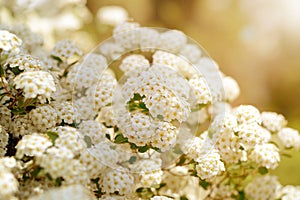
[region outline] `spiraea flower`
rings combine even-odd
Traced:
[[[170,30],[160,34],[160,45],[159,47],[166,51],[169,51],[173,53],[177,53],[178,52],[183,48],[187,41],[186,35],[180,31],[176,30]]]
[[[265,127],[272,132],[274,132],[278,131],[284,127],[286,126],[287,122],[283,115],[275,113],[276,112],[262,112],[261,117],[262,115],[262,123],[264,127]]]
[[[16,156],[17,158],[21,158],[25,155],[26,156],[33,156],[37,157],[42,156],[42,155],[46,150],[48,147],[52,146],[52,143],[48,137],[49,136],[47,136],[43,134],[33,133],[34,134],[26,135],[19,141],[20,142],[16,145],[17,153],[16,151]]]
[[[141,69],[147,69],[150,67],[150,63],[149,62],[144,56],[140,55],[130,55],[123,59],[121,64],[119,67],[125,74],[131,76],[135,74],[135,73]]]
[[[102,182],[101,184],[102,188],[105,192],[106,193],[111,194],[117,192],[122,195],[125,195],[131,193],[133,189],[134,185],[134,178],[129,172],[126,168],[120,166],[120,167],[114,169],[110,168],[107,169],[102,175]]]
[[[145,159],[135,162],[133,166],[131,166],[131,172],[133,172],[137,177],[138,181],[141,185],[143,187],[150,187],[154,185],[160,184],[162,180],[163,170],[162,172],[161,167],[162,161],[159,159]]]
[[[8,133],[4,130],[5,129],[1,127],[3,126],[0,125],[0,157],[3,157],[6,153],[7,149],[6,147],[8,143],[9,137]]]
[[[17,68],[22,71],[35,71],[42,70],[42,67],[40,61],[36,58],[35,58],[28,54],[18,54],[8,58],[4,66],[7,68],[8,67],[13,68],[11,69]]]
[[[177,133],[178,135],[178,129],[170,123],[166,122],[159,122],[158,121],[157,126],[155,129],[155,134],[152,136],[151,141],[151,145],[154,147],[158,148],[163,152],[170,150],[176,143]]]
[[[231,77],[227,76],[222,78],[222,81],[224,89],[225,100],[231,102],[236,99],[239,95],[240,93],[240,89],[237,82]]]
[[[52,49],[51,54],[52,55],[59,58],[63,60],[67,60],[75,56],[81,56],[82,54],[82,52],[78,47],[74,41],[68,40],[63,40],[56,43],[54,48]]]
[[[37,164],[38,164],[45,169],[45,171],[51,175],[51,177],[55,179],[59,177],[63,177],[66,184],[85,184],[88,180],[88,176],[86,171],[85,170],[83,165],[76,159],[74,159],[74,155],[71,150],[65,147],[61,146],[59,147],[52,147],[46,150],[44,154],[37,158]]]
[[[14,54],[19,53],[21,44],[22,44],[22,40],[16,36],[16,35],[5,30],[0,30],[0,49],[5,52],[12,52]],[[2,51],[1,53],[3,53]]]
[[[57,114],[55,110],[52,106],[48,105],[46,105],[44,106],[38,107],[30,111],[29,115],[32,122],[35,125],[36,129],[42,132],[44,132],[47,130],[52,128],[56,125],[57,121]]]
[[[113,37],[117,43],[126,49],[132,49],[136,48],[139,40],[137,39],[139,34],[139,29],[140,25],[138,23],[134,22],[125,22],[116,26],[113,31]]]
[[[105,136],[108,132],[107,128],[99,122],[94,120],[85,120],[87,121],[82,121],[79,126],[79,130],[82,134],[82,135],[90,137],[93,144],[96,144],[101,142],[105,140]]]
[[[211,103],[212,99],[211,93],[206,81],[204,77],[198,75],[194,75],[189,81],[189,83],[192,89],[193,97],[196,105],[197,104],[206,104]]]
[[[15,194],[18,190],[18,182],[16,178],[8,167],[3,164],[5,163],[1,163],[0,166],[0,188],[1,186],[0,195],[0,199],[6,199],[11,200],[16,199],[14,196]]]
[[[260,200],[271,199],[276,199],[276,191],[280,188],[280,184],[277,179],[277,177],[273,176],[266,175],[266,176],[257,177],[245,187],[245,193],[247,198],[252,199]]]
[[[206,155],[204,154],[201,158],[197,159],[197,163],[196,167],[197,175],[202,179],[207,179],[212,178],[216,176],[223,171],[225,171],[225,167],[223,162],[220,160],[220,156],[217,152],[212,150],[212,152],[210,152],[207,154]]]
[[[29,72],[24,72],[18,75],[14,80],[14,82],[16,89],[23,89],[25,98],[29,99],[30,98],[34,98],[38,97],[39,98],[43,101],[50,98],[52,93],[56,90],[54,80],[50,73],[43,71],[27,71]]]
[[[292,147],[299,148],[300,144],[300,136],[298,131],[294,129],[290,128],[283,128],[278,132],[278,136],[279,138],[282,142],[286,148],[290,148]]]
[[[249,160],[253,161],[260,165],[269,169],[275,169],[278,165],[280,161],[279,149],[273,144],[262,144],[260,145],[256,145],[252,151],[249,156]]]
[[[258,109],[251,105],[241,105],[234,109],[234,113],[236,116],[239,124],[240,123],[246,123],[250,124],[252,123],[256,123],[260,124],[262,122],[261,115]]]
[[[73,200],[84,200],[82,199],[89,200],[95,200],[95,197],[83,186],[79,184],[73,184],[75,185],[64,186],[59,188],[55,188],[51,189],[48,191],[39,195],[29,198],[29,200],[37,200],[46,199],[44,200],[51,199],[64,199],[72,197]]]
[[[51,106],[56,110],[57,116],[57,122],[60,123],[64,122],[64,123],[68,124],[72,124],[77,122],[78,120],[78,115],[77,110],[70,101],[66,101],[61,103],[57,103]]]

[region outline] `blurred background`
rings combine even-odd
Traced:
[[[47,46],[52,47],[55,40],[69,38],[73,39],[87,52],[111,35],[114,24],[122,20],[131,19],[138,22],[143,26],[162,27],[180,29],[204,47],[212,58],[218,62],[222,71],[236,79],[241,87],[241,95],[235,104],[252,104],[264,111],[274,111],[282,114],[288,119],[290,127],[300,130],[300,0],[294,0],[189,0],[67,0],[63,1],[57,0],[0,0],[0,14],[1,24],[27,23],[34,31],[41,33],[46,38],[45,42]],[[280,180],[283,184],[300,184],[300,153],[295,151],[292,158],[284,158],[279,167],[274,173],[278,175]]]

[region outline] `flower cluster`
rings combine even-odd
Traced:
[[[272,112],[261,112],[253,105],[241,105],[233,107],[229,104],[238,97],[240,90],[235,80],[221,72],[218,66],[203,50],[180,31],[141,27],[137,22],[125,22],[114,27],[112,38],[104,42],[92,52],[82,57],[83,51],[71,40],[58,41],[50,52],[43,48],[43,39],[24,26],[7,28],[0,31],[0,70],[1,74],[0,95],[0,199],[14,200],[19,199],[83,199],[116,200],[146,199],[155,200],[186,199],[194,200],[203,199],[294,199],[299,196],[300,189],[295,186],[282,186],[275,176],[268,175],[268,171],[274,169],[279,165],[281,152],[300,147],[300,136],[297,130],[287,126],[287,122],[283,115]]]

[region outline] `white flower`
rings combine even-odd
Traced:
[[[155,134],[152,136],[151,141],[152,146],[158,148],[163,152],[170,150],[176,143],[176,138],[178,133],[178,129],[170,123],[166,122],[158,122],[155,130]]]
[[[43,132],[55,126],[57,122],[57,114],[55,109],[49,105],[45,105],[45,106],[38,107],[30,111],[29,115],[32,122],[35,126],[39,131]]]
[[[78,48],[75,42],[70,40],[63,40],[56,43],[54,48],[52,49],[51,54],[52,55],[61,59],[63,60],[67,59],[66,60],[75,56],[80,56],[82,55],[82,51]]]
[[[170,30],[160,34],[160,43],[159,48],[161,48],[163,50],[168,51],[174,53],[178,53],[186,44],[187,40],[186,36],[183,32],[176,30]]]
[[[4,50],[3,51],[15,53],[19,53],[21,44],[22,44],[22,40],[20,39],[15,35],[5,30],[0,30],[0,49]]]
[[[42,70],[41,62],[36,58],[35,58],[28,54],[18,54],[8,58],[4,66],[7,67],[14,68],[18,67],[20,69],[18,70],[31,71],[35,71]]]
[[[224,90],[225,96],[225,100],[231,102],[236,99],[239,95],[240,93],[240,89],[238,83],[232,78],[228,76],[223,78],[222,79]]]
[[[206,79],[202,76],[195,74],[197,75],[192,76],[190,80],[189,81],[190,87],[192,88],[192,92],[193,96],[192,96],[194,100],[195,104],[207,104],[211,102],[212,100],[210,89],[207,84]]]
[[[56,111],[57,115],[57,122],[60,123],[65,122],[63,123],[71,124],[76,123],[78,120],[78,116],[77,109],[73,106],[71,102],[67,101],[59,103],[57,103],[53,105],[53,107]]]
[[[242,124],[238,126],[238,133],[237,133],[241,143],[246,150],[247,148],[247,150],[253,147],[258,144],[262,144],[264,141],[264,131],[261,126],[256,123],[253,123],[249,124]]]
[[[118,168],[114,169],[108,168],[102,175],[102,183],[101,185],[103,189],[106,193],[112,193],[117,192],[122,195],[130,194],[133,191],[134,187],[134,178],[129,172],[126,168],[119,166]]]
[[[279,149],[274,145],[272,144],[263,144],[259,145],[256,145],[252,151],[249,156],[249,160],[253,161],[260,165],[269,169],[275,169],[278,165],[280,161]]]
[[[206,179],[211,178],[217,176],[220,172],[225,171],[225,167],[224,164],[220,159],[220,155],[216,152],[212,152],[214,151],[210,152],[206,155],[202,157],[203,158],[197,160],[196,171],[197,169],[197,175],[202,179]]]
[[[278,132],[278,136],[280,140],[281,140],[285,147],[289,148],[292,147],[299,148],[300,144],[300,136],[298,131],[294,129],[290,128],[283,128]]]
[[[148,51],[152,52],[159,47],[160,43],[160,34],[157,30],[150,28],[145,27],[141,27],[139,30],[139,45],[141,49],[141,50],[146,52]]]
[[[97,19],[98,19],[100,23],[111,25],[113,25],[114,26],[124,22],[128,19],[128,15],[127,11],[123,7],[117,6],[102,6],[97,12]]]
[[[105,136],[108,132],[107,128],[99,122],[94,120],[85,120],[87,121],[82,121],[80,125],[79,126],[79,132],[81,132],[85,137],[85,135],[90,137],[93,144],[96,144],[105,140]]]
[[[36,132],[36,129],[34,125],[33,124],[32,120],[30,118],[29,114],[25,114],[27,115],[16,115],[13,120],[12,125],[13,135],[17,137],[22,136]]]
[[[63,177],[65,182],[68,184],[86,183],[88,178],[83,165],[76,159],[74,159],[74,154],[68,148],[62,147],[56,148],[58,147],[51,147],[41,156],[37,158],[36,162],[42,167],[46,170],[45,171],[51,175],[51,177],[55,179],[59,177]]]
[[[300,196],[300,186],[296,186],[288,185],[280,189],[280,192],[282,195],[281,199],[284,200],[295,200],[299,198]]]
[[[240,124],[245,123],[256,123],[260,124],[262,120],[261,117],[259,110],[255,107],[251,105],[240,105],[234,109],[234,114],[236,115],[237,119]]]
[[[157,184],[160,184],[162,180],[163,170],[162,172],[161,167],[162,161],[159,159],[144,159],[136,162],[131,166],[130,167],[132,172],[136,175],[138,179],[139,180],[136,181],[140,183],[142,187],[150,187]]]
[[[58,134],[58,138],[55,141],[55,146],[59,148],[62,147],[66,148],[70,150],[71,150],[74,155],[78,155],[80,152],[86,148],[86,144],[83,138],[83,136],[76,128],[65,126],[58,126],[60,127],[56,127],[50,131],[56,132]]]
[[[139,146],[142,146],[150,142],[151,138],[155,133],[155,127],[151,118],[147,115],[140,112],[136,112],[130,113],[126,111],[118,113],[118,115],[119,115],[116,120],[116,123],[120,129],[123,135],[128,138],[128,141],[134,143]]]
[[[0,172],[0,188],[1,186],[0,195],[0,199],[10,199],[18,190],[18,182],[17,180],[12,173],[7,170],[1,169]]]
[[[262,123],[264,127],[265,127],[272,132],[274,132],[278,131],[284,127],[286,126],[287,122],[283,115],[275,113],[276,112],[262,112],[261,117],[262,115]]]
[[[146,69],[150,67],[150,63],[149,62],[143,55],[134,54],[129,56],[128,56],[123,59],[122,62],[119,67],[125,74],[131,76],[137,73],[136,71],[138,71],[141,69]]]
[[[280,183],[278,182],[277,177],[273,176],[266,175],[266,176],[257,177],[245,187],[245,192],[247,199],[264,200],[268,199],[271,200],[275,200],[276,198],[276,192],[279,188],[280,187]]]
[[[189,62],[193,63],[197,63],[197,62],[200,58],[202,54],[202,53],[198,46],[194,44],[186,44],[181,50],[179,53],[181,55],[185,57]]]
[[[48,99],[50,98],[52,93],[56,90],[54,80],[50,73],[43,71],[27,71],[29,72],[24,72],[20,74],[14,79],[14,83],[16,87],[16,89],[23,89],[25,98],[29,99],[30,98],[34,98],[38,96],[43,99],[45,98]]]
[[[9,135],[0,124],[0,157],[4,156],[6,153],[7,148],[6,147],[8,143],[9,137]]]
[[[196,74],[197,74],[197,72],[193,66],[189,63],[189,60],[187,60],[181,57],[171,53],[165,51],[159,50],[153,54],[153,64],[155,65],[166,66],[171,68],[177,72],[181,75],[185,77],[189,78]]]
[[[45,152],[48,147],[52,146],[52,143],[49,138],[46,135],[34,133],[30,135],[25,135],[18,143],[16,146],[17,151],[16,153],[16,157],[21,159],[24,155],[29,156],[38,156],[36,157],[43,156],[41,155]]]
[[[118,25],[114,28],[113,33],[113,37],[117,43],[126,49],[132,49],[132,50],[137,47],[139,39],[138,40],[139,30],[139,24],[134,22],[125,22],[123,23]]]
[[[95,198],[84,186],[80,185],[68,185],[70,186],[65,186],[57,188],[50,189],[50,190],[37,196],[31,197],[30,196],[29,200],[42,200],[65,199],[69,199],[71,196],[72,200],[95,200]]]

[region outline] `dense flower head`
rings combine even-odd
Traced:
[[[127,169],[120,166],[121,167],[119,167],[115,169],[108,168],[104,174],[103,172],[102,183],[101,185],[106,194],[117,192],[122,195],[131,193],[133,189],[134,183],[134,178],[129,172]]]
[[[264,127],[265,127],[269,130],[273,132],[279,131],[284,127],[286,126],[287,122],[283,115],[275,113],[276,112],[262,112],[261,117],[262,115],[262,123]]]
[[[74,56],[80,56],[82,55],[82,51],[78,48],[75,42],[70,40],[64,40],[57,42],[55,46],[52,50],[51,55],[52,55],[59,58],[63,60],[71,58]]]
[[[300,144],[300,136],[298,131],[294,129],[290,128],[283,128],[278,132],[278,136],[279,138],[282,142],[286,148],[290,148],[292,147],[299,148]]]
[[[33,124],[34,126],[35,124],[36,129],[42,132],[44,132],[47,130],[52,128],[56,125],[57,121],[57,114],[55,110],[52,106],[48,105],[46,105],[33,109],[29,114],[30,118]]]
[[[35,58],[28,54],[18,54],[10,57],[6,60],[5,67],[16,68],[23,71],[35,71],[42,70],[41,62],[36,58]]]
[[[14,80],[14,82],[16,89],[23,89],[25,98],[34,98],[38,96],[41,100],[49,99],[51,97],[52,91],[53,93],[56,89],[55,85],[54,80],[50,73],[43,71],[30,71],[19,74]]]
[[[35,156],[37,157],[42,156],[42,155],[46,150],[48,147],[52,146],[52,143],[48,137],[49,136],[47,136],[43,134],[33,133],[35,134],[25,135],[22,139],[16,146],[17,152],[16,151],[16,156],[17,158],[21,158],[25,155],[26,156]]]
[[[0,31],[1,82],[0,91],[0,199],[14,200],[19,199],[39,200],[61,199],[88,200],[93,199],[112,200],[145,199],[157,200],[180,199],[198,200],[203,199],[279,199],[286,200],[299,198],[299,188],[292,186],[281,186],[275,176],[268,176],[268,170],[273,170],[279,165],[280,157],[291,149],[300,147],[300,136],[297,130],[286,127],[287,121],[282,115],[271,112],[261,112],[253,105],[241,105],[233,107],[229,104],[238,97],[240,90],[238,83],[231,77],[221,72],[217,63],[207,55],[203,49],[180,31],[142,27],[137,23],[128,21],[118,24],[113,30],[113,37],[105,41],[91,52],[80,58],[84,54],[74,41],[68,40],[59,41],[50,52],[44,48],[42,38],[29,30],[26,26],[0,27],[9,31]]]
[[[277,179],[277,177],[273,176],[266,175],[266,176],[257,177],[248,184],[245,188],[246,197],[250,199],[251,198],[259,200],[272,199],[276,199],[276,192],[280,186],[280,184]]]
[[[0,30],[0,49],[6,52],[19,53],[21,44],[22,44],[22,40],[12,33],[9,32],[5,30]]]

